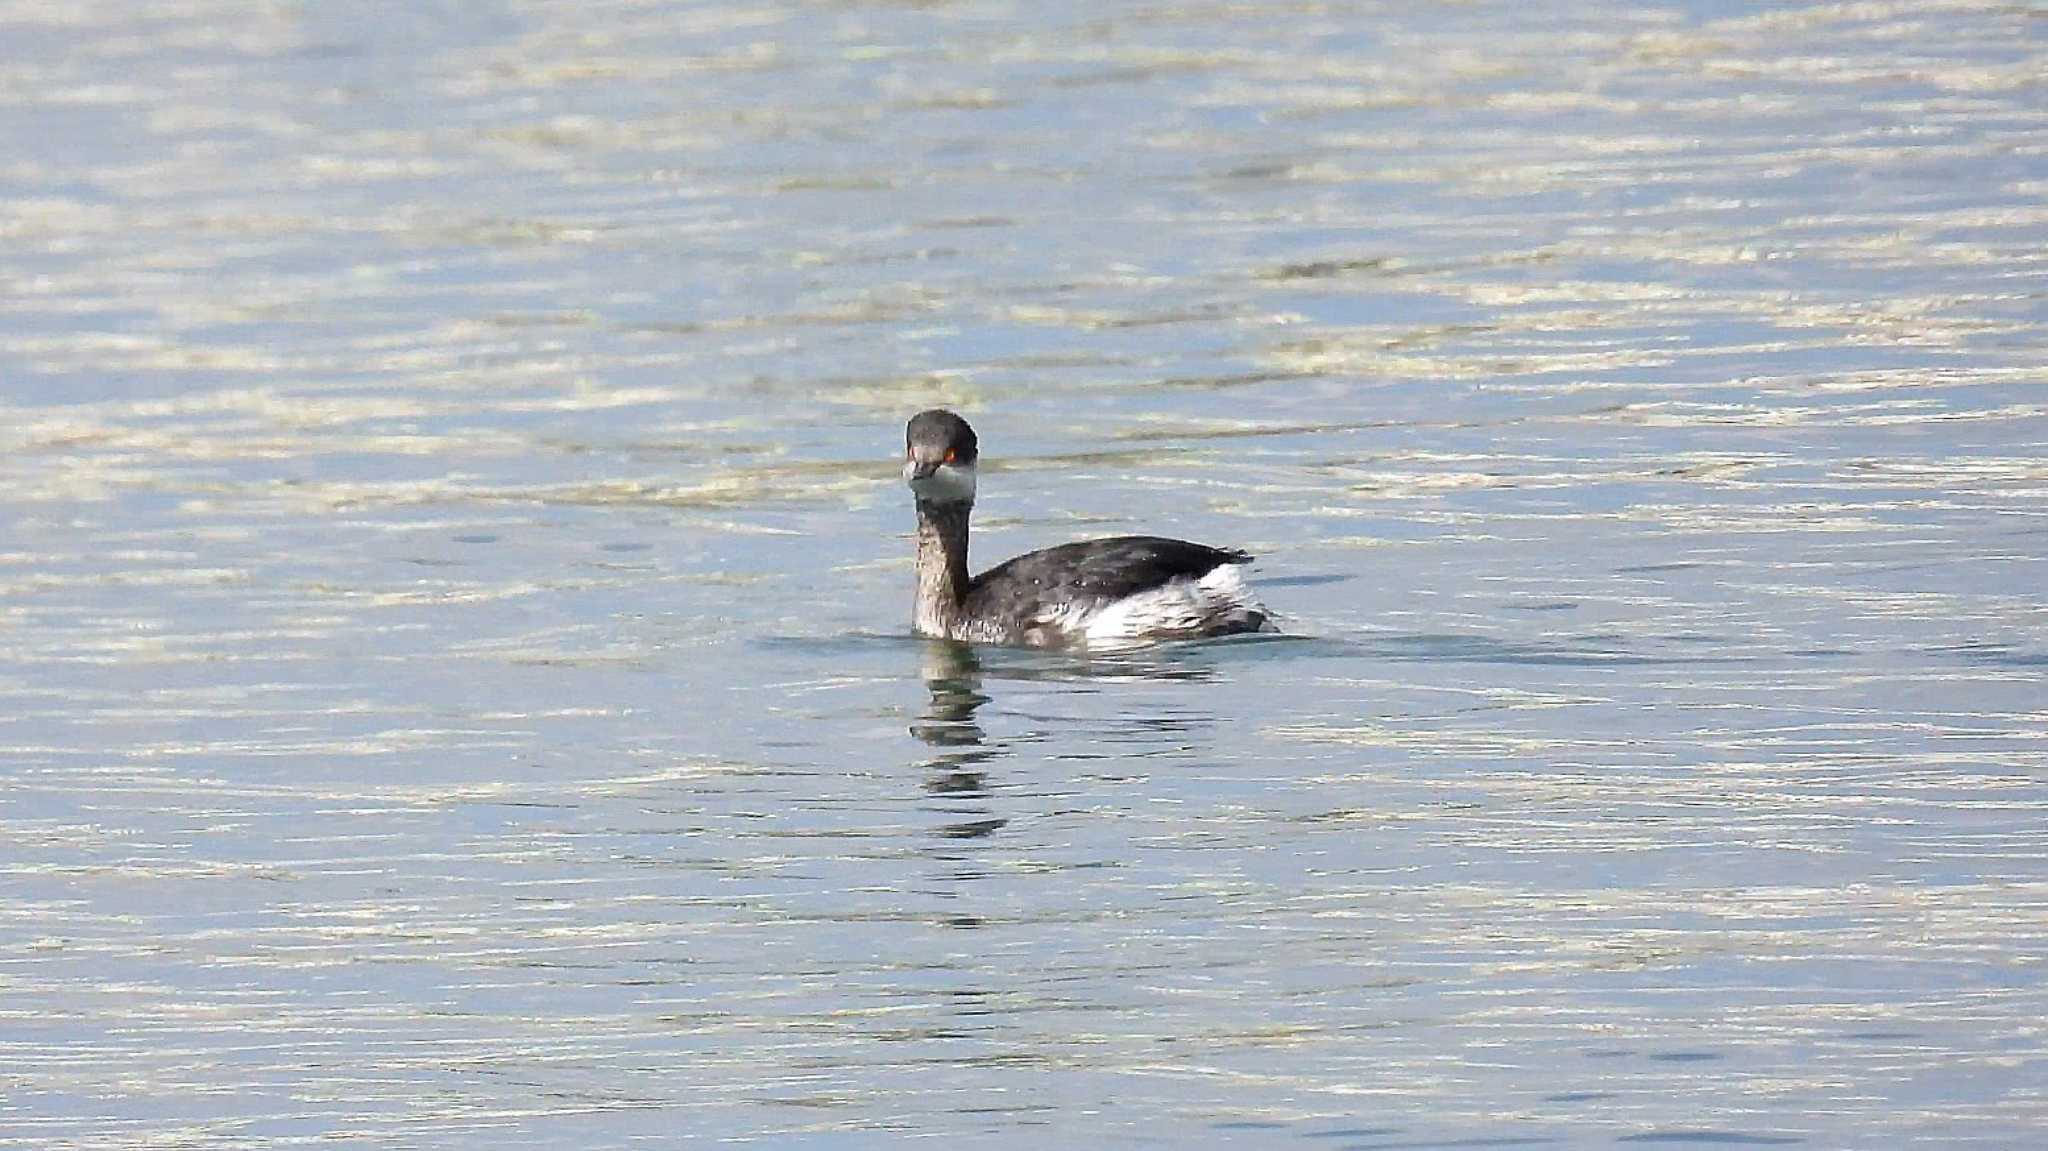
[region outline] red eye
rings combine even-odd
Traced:
[[[949,449],[944,458],[944,463],[951,464],[955,462],[957,453],[953,450]]]

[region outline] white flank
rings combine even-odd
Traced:
[[[1095,612],[1083,614],[1069,607],[1056,624],[1080,635],[1088,645],[1096,647],[1115,646],[1160,639],[1199,634],[1236,615],[1251,612],[1265,614],[1265,610],[1244,580],[1240,564],[1222,564],[1197,580],[1175,579],[1161,586],[1108,603]]]

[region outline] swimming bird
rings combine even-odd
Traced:
[[[1156,536],[1126,536],[1069,543],[1021,555],[971,578],[968,571],[969,522],[976,494],[978,438],[969,423],[951,411],[933,409],[918,413],[906,424],[904,478],[915,498],[917,518],[914,630],[920,635],[961,641],[1041,647],[1115,648],[1156,640],[1203,637],[1273,629],[1271,615],[1245,583],[1241,568],[1254,559],[1249,553]]]

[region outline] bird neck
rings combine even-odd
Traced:
[[[936,503],[919,500],[917,506],[916,559],[917,589],[914,626],[921,635],[948,636],[959,618],[969,582],[967,562],[968,526],[972,504],[964,501]]]

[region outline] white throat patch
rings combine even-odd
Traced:
[[[935,503],[973,503],[976,491],[976,468],[970,465],[941,465],[930,475],[921,479],[908,477],[910,469],[906,468],[907,483],[917,499]]]

